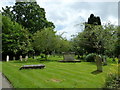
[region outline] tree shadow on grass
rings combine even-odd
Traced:
[[[96,75],[102,73],[102,71],[94,70],[96,71],[93,71],[90,73]]]

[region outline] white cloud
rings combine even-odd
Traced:
[[[114,25],[118,25],[118,18],[116,18],[112,16],[108,16],[106,21],[103,22],[103,24],[110,23]]]
[[[95,16],[100,16],[102,23],[102,24],[104,23],[111,22],[113,24],[117,25],[118,21],[118,15],[117,11],[118,5],[117,7],[117,2],[112,3],[108,2],[102,2],[98,3],[94,2],[79,2],[79,0],[77,0],[78,2],[74,1],[76,2],[70,1],[71,2],[66,2],[63,0],[62,1],[60,0],[53,2],[52,1],[54,0],[47,0],[51,2],[44,1],[43,3],[42,1],[38,2],[40,6],[44,7],[46,11],[46,13],[47,19],[51,21],[55,24],[57,30],[58,29],[60,30],[58,30],[58,34],[59,33],[67,32],[62,36],[66,36],[67,39],[70,39],[70,36],[73,34],[75,34],[81,31],[82,28],[78,27],[75,27],[75,25],[82,23],[87,21],[88,18],[91,13],[95,14]],[[59,27],[60,26],[62,26],[62,28],[59,29]]]
[[[11,6],[15,4],[15,0],[1,0],[0,3],[0,10],[2,10],[2,7],[9,6]]]

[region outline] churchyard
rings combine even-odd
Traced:
[[[0,74],[3,74],[11,84],[15,88],[88,88],[105,88],[116,89],[120,88],[120,75],[119,71],[120,55],[120,26],[113,23],[113,20],[119,20],[111,16],[111,14],[107,16],[107,10],[111,11],[107,8],[103,10],[101,9],[97,10],[97,8],[91,9],[89,8],[88,3],[84,3],[76,2],[72,5],[72,3],[68,4],[63,0],[60,0],[61,4],[55,3],[56,8],[49,7],[45,8],[47,5],[44,6],[36,0],[16,0],[10,3],[14,5],[3,6],[1,12],[0,12],[2,32],[1,37],[2,35],[2,47],[0,44],[0,51],[2,55],[0,65],[2,69],[0,67]],[[94,4],[97,6],[101,5],[106,7],[112,4],[106,3]],[[79,8],[73,9],[73,5],[77,6],[78,4]],[[93,11],[99,12],[104,11],[104,14],[96,13]],[[65,4],[65,9],[61,6],[58,6],[64,4]],[[67,5],[69,5],[70,10],[66,9]],[[94,5],[92,1],[91,3],[92,7]],[[53,6],[53,3],[47,3]],[[115,4],[116,7],[119,4]],[[85,6],[82,9],[81,6]],[[110,16],[111,20],[108,20]],[[110,8],[114,6],[109,6]],[[84,14],[84,9],[86,10]],[[54,9],[58,8],[58,10]]]
[[[102,72],[96,71],[98,69],[97,67],[98,63],[92,62],[86,62],[83,60],[80,62],[75,62],[77,63],[71,62],[57,62],[64,59],[63,56],[55,56],[51,55],[50,57],[49,55],[47,62],[44,58],[40,58],[40,56],[36,57],[37,59],[28,58],[28,60],[27,61],[23,60],[24,61],[17,60],[5,62],[2,62],[2,71],[7,77],[10,81],[14,88],[103,88],[105,84],[106,78],[107,78],[109,73],[111,73],[115,71],[117,71],[118,68],[116,67],[118,59],[116,57],[114,62],[113,63],[112,58],[107,58],[108,61],[106,66],[102,65]],[[25,69],[19,70],[21,66],[26,65],[37,65],[40,64],[44,64],[46,68],[42,69]]]

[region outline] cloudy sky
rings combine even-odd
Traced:
[[[101,19],[102,24],[106,24],[106,23],[110,22],[111,24],[118,25],[118,1],[120,0],[114,0],[114,3],[113,0],[99,0],[101,1],[95,0],[63,0],[36,0],[39,5],[43,8],[45,8],[46,14],[46,16],[48,20],[53,22],[54,23],[56,28],[55,29],[57,32],[57,34],[65,33],[63,35],[63,37],[67,37],[65,38],[70,39],[71,37],[71,35],[75,35],[83,30],[83,24],[81,23],[87,22],[88,17],[93,13],[95,16],[99,16]],[[2,0],[4,1],[0,2],[0,7],[3,7],[13,5],[15,4],[15,0]]]

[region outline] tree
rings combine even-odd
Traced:
[[[60,35],[57,35],[56,43],[57,41],[56,46],[56,52],[58,53],[67,52],[71,51],[72,45],[71,47],[71,42],[64,38]]]
[[[112,57],[116,56],[115,55],[114,50],[115,52],[115,44],[117,40],[117,26],[112,25],[108,23],[109,24],[104,26],[105,33],[104,31],[105,35],[105,41],[106,39],[105,43],[104,48],[105,46],[105,52],[104,53],[109,56]]]
[[[2,8],[3,10],[2,15],[5,16],[9,17],[13,22],[16,22],[20,24],[20,26],[21,24],[23,28],[26,28],[24,29],[30,32],[29,38],[31,43],[32,42],[33,42],[32,36],[35,32],[40,31],[45,29],[43,28],[47,28],[49,27],[53,28],[55,27],[53,23],[48,21],[45,16],[45,12],[44,8],[41,8],[37,3],[35,0],[22,0],[22,2],[18,2],[20,1],[18,0],[16,0],[16,2],[14,6],[6,6],[6,8]],[[33,50],[30,52],[29,51],[29,55],[31,53],[32,54],[37,51]],[[28,2],[23,2],[24,1],[30,1]],[[31,2],[32,1],[34,2]]]
[[[79,35],[74,36],[72,40],[71,38],[72,45],[72,49],[78,56],[79,58],[79,55],[83,55],[85,52],[84,53],[84,48],[83,48],[81,43],[83,43],[82,36],[83,33],[81,32],[79,33],[77,34]]]
[[[112,25],[108,24],[109,25],[102,26],[102,27],[98,25],[91,28],[93,29],[91,30],[84,31],[78,34],[73,40],[75,42],[74,44],[74,48],[78,49],[78,51],[81,50],[83,50],[83,52],[94,53],[102,54],[106,54],[110,56],[114,55],[113,54],[114,48],[115,43],[117,39],[116,32],[116,27]]]
[[[44,53],[46,58],[47,61],[47,56],[48,54],[56,49],[56,42],[57,44],[56,39],[56,35],[55,34],[56,32],[52,30],[54,29],[51,28],[45,28],[44,30],[40,31],[38,31],[34,34],[33,39],[34,40],[33,45],[34,48]]]
[[[95,17],[97,16],[94,16],[94,14],[91,14],[89,18],[88,19],[88,20],[85,24],[85,30],[90,30],[91,29],[96,25],[101,25],[101,20],[99,16]]]
[[[92,14],[91,14],[89,18],[88,17],[88,22],[85,23],[85,28],[83,32],[79,33],[77,37],[74,40],[74,42],[76,42],[77,47],[74,48],[76,48],[83,51],[84,50],[85,52],[92,53],[105,54],[109,54],[109,56],[112,52],[113,54],[114,45],[112,44],[114,44],[116,39],[116,35],[115,33],[116,27],[113,27],[115,26],[109,24],[107,25],[101,26],[101,22],[100,17],[97,16],[97,17]]]
[[[2,49],[2,53],[4,57],[3,57],[4,59],[6,55],[10,55],[12,60],[13,55],[17,55],[24,54],[28,53],[31,49],[32,51],[32,49],[29,37],[29,32],[20,25],[18,23],[11,21],[12,20],[8,17],[4,16],[2,18],[2,45],[3,43]]]
[[[118,26],[117,31],[117,40],[115,44],[115,47],[114,52],[116,57],[118,57],[120,54],[120,26]]]
[[[100,17],[96,16],[98,17],[94,16],[94,14],[91,14],[89,18],[88,19],[88,23],[87,24],[100,25],[101,25],[101,22]]]
[[[5,10],[4,8],[2,8],[3,10],[2,14],[5,16],[6,16],[10,17],[12,21],[16,21],[17,22],[29,30],[29,32],[33,34],[34,33],[38,30],[40,30],[44,28],[50,27],[54,28],[55,27],[53,23],[48,21],[47,20],[45,16],[45,12],[44,8],[42,8],[36,3],[38,2],[16,2],[14,6],[12,7],[11,5],[10,7],[6,6]]]
[[[98,47],[95,47],[95,43],[93,43],[97,41],[96,40],[95,32],[93,32],[94,28],[95,30],[97,25],[98,28],[96,29],[102,29],[100,17],[96,16],[98,17],[94,16],[94,14],[91,14],[89,18],[88,19],[88,20],[85,24],[85,28],[83,32],[84,33],[80,33],[82,34],[82,39],[80,35],[79,35],[81,39],[82,43],[80,44],[83,46],[80,46],[85,48],[81,50],[87,50],[85,51],[89,53],[93,53],[97,52],[98,48],[97,50]],[[102,44],[100,41],[99,44]]]

